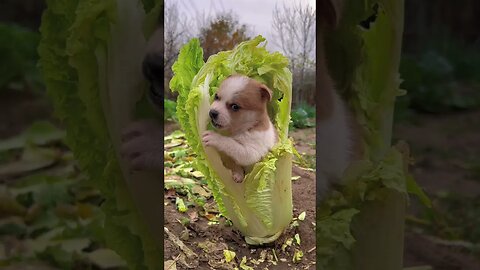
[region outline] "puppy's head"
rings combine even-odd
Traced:
[[[272,98],[272,91],[266,86],[255,80],[242,75],[232,75],[223,81],[220,86],[215,95],[213,103],[211,105],[209,113],[212,123],[217,129],[224,130],[232,134],[237,134],[254,128],[268,119],[267,108],[267,104]]]

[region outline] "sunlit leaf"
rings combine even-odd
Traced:
[[[303,257],[303,252],[300,250],[296,249],[294,254],[293,257],[292,261],[295,263],[297,263],[301,261]]]
[[[227,250],[223,250],[224,258],[225,256],[225,260],[228,264],[230,262],[235,258],[236,254],[234,251]]]
[[[124,260],[117,254],[113,251],[109,249],[97,249],[87,254],[86,253],[87,258],[95,265],[103,269],[112,268],[122,267],[126,267],[126,264]]]
[[[53,149],[43,148],[35,148],[29,147],[25,148],[22,156],[20,160],[11,162],[0,166],[0,177],[9,177],[16,176],[40,169],[45,168],[53,164],[57,161],[60,156],[59,152]]]
[[[254,268],[247,265],[247,260],[246,256],[244,256],[241,261],[240,266],[241,269],[244,270],[254,270]]]
[[[34,123],[21,134],[6,140],[0,141],[0,151],[2,151],[19,148],[23,148],[27,143],[31,143],[35,145],[44,145],[51,142],[58,141],[64,138],[65,132],[57,128],[49,122],[45,121],[40,121]]]
[[[294,237],[296,241],[296,242],[299,246],[301,243],[300,236],[298,233],[294,235]]]
[[[176,198],[176,202],[177,210],[178,208],[179,212],[183,212],[182,213],[187,211],[187,207],[186,207],[184,202],[182,198],[178,197]]]

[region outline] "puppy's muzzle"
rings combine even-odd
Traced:
[[[219,114],[219,112],[213,109],[212,108],[209,112],[209,115],[212,120],[217,120],[217,118]]]

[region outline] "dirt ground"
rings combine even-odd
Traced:
[[[432,199],[443,193],[455,194],[464,200],[468,200],[480,196],[480,175],[472,173],[471,169],[473,163],[480,165],[480,110],[475,111],[463,112],[440,116],[424,115],[417,115],[412,124],[397,124],[394,130],[395,138],[405,139],[410,145],[415,161],[412,171],[417,181]],[[406,267],[425,265],[430,265],[435,270],[480,270],[480,259],[479,254],[473,254],[463,246],[462,241],[442,241],[435,237],[419,233],[410,226],[407,226],[404,259]],[[423,208],[416,200],[412,200],[409,209],[409,215],[414,216],[420,214]],[[461,239],[467,242],[470,239]]]

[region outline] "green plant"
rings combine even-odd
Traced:
[[[301,128],[299,129],[313,127],[315,126],[315,108],[305,103],[302,103],[292,110],[291,115],[291,119],[290,128]]]
[[[407,104],[412,108],[418,111],[434,113],[443,112],[458,109],[468,109],[480,106],[480,93],[477,89],[480,81],[480,54],[475,46],[467,46],[450,37],[450,40],[436,39],[436,42],[427,44],[421,52],[416,54],[408,53],[404,53],[401,61],[400,70],[403,80],[402,87],[408,91],[408,95],[399,99]]]
[[[39,88],[42,84],[39,72],[36,67],[38,56],[36,51],[40,38],[39,34],[19,26],[11,24],[0,23],[0,58],[2,62],[0,66],[0,90],[5,88],[18,89],[22,89],[29,87]]]
[[[178,93],[177,104],[177,115],[188,142],[197,156],[196,166],[204,175],[222,214],[230,219],[235,227],[240,230],[249,244],[259,244],[271,242],[277,239],[290,222],[292,218],[291,172],[293,147],[291,140],[287,137],[290,118],[292,76],[287,67],[288,59],[279,53],[269,53],[261,43],[265,41],[264,37],[258,36],[251,40],[241,43],[230,51],[224,51],[210,57],[206,63],[203,62],[203,52],[198,39],[193,39],[182,48],[177,61],[172,68],[175,74],[170,83],[170,88]],[[224,167],[219,154],[215,149],[202,146],[201,135],[209,128],[208,113],[211,100],[223,79],[234,73],[243,74],[256,79],[267,85],[273,92],[273,99],[268,105],[268,110],[279,135],[279,143],[259,162],[254,165],[247,173],[242,184],[233,184],[231,171]]]
[[[173,121],[177,122],[178,120],[176,113],[176,102],[168,99],[165,99],[164,102],[164,120]]]

